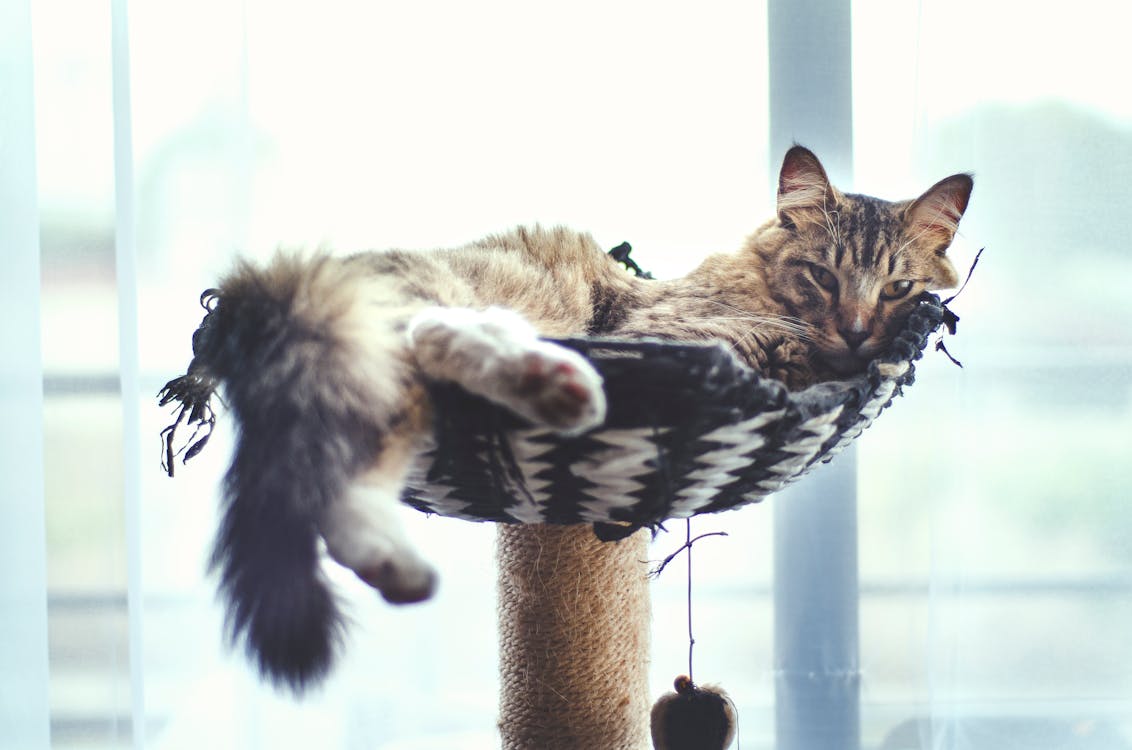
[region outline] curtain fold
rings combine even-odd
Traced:
[[[142,499],[141,383],[139,341],[139,279],[137,271],[136,226],[136,202],[131,84],[129,6],[128,0],[110,0],[111,81],[113,118],[115,260],[118,327],[118,368],[122,426],[122,499],[126,554],[125,566],[130,694],[130,730],[135,750],[146,748],[147,722],[145,680],[145,601],[143,584]]]
[[[0,318],[0,411],[6,436],[0,450],[0,590],[0,746],[35,750],[49,745],[49,679],[47,635],[46,544],[43,473],[43,392],[39,319],[40,301],[40,268],[30,3],[22,0],[0,3],[0,256],[0,296],[5,306]]]

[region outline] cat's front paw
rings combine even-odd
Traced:
[[[820,381],[813,363],[813,359],[809,348],[801,342],[791,339],[786,339],[767,348],[766,360],[764,374],[785,384],[790,391],[801,390]]]

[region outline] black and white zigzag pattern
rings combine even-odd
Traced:
[[[559,342],[586,355],[603,375],[610,412],[603,428],[573,439],[528,426],[511,414],[450,385],[436,385],[433,394],[436,405],[435,446],[414,466],[404,500],[422,511],[471,520],[528,523],[579,523],[616,524],[630,530],[696,514],[715,512],[758,501],[801,477],[819,462],[828,461],[865,430],[915,376],[913,364],[943,320],[943,306],[936,296],[926,294],[887,354],[873,361],[865,374],[791,393],[776,381],[759,377],[719,345],[676,344],[667,342],[572,339]]]

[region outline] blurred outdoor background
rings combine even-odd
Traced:
[[[694,4],[609,0],[549,5],[515,0],[293,3],[147,0],[128,4],[129,58],[111,44],[112,4],[73,0],[30,0],[30,67],[0,67],[0,76],[32,75],[38,247],[4,247],[3,254],[40,252],[39,308],[43,401],[41,498],[8,496],[0,502],[42,509],[46,587],[47,684],[26,683],[29,712],[46,700],[53,749],[210,748],[486,749],[497,746],[493,535],[491,527],[416,515],[410,527],[443,576],[437,600],[415,608],[390,609],[348,576],[338,576],[356,622],[343,668],[302,704],[263,686],[222,640],[222,616],[204,569],[232,424],[223,418],[212,445],[171,480],[161,472],[159,432],[172,416],[156,408],[156,390],[188,365],[201,294],[238,254],[264,259],[279,245],[342,249],[445,247],[523,223],[564,224],[590,231],[607,248],[629,240],[636,260],[659,277],[683,273],[709,252],[733,249],[773,212],[772,182],[782,155],[768,150],[767,7],[761,0],[707,0]],[[856,0],[852,8],[853,190],[901,200],[958,171],[973,171],[976,188],[952,255],[964,273],[984,246],[982,261],[954,307],[962,319],[947,347],[964,368],[933,351],[920,363],[916,385],[858,441],[862,746],[881,750],[1132,749],[1132,476],[1132,109],[1128,6],[1097,0],[1041,5],[1003,0]],[[696,531],[729,531],[696,546],[697,679],[724,684],[739,705],[742,748],[774,747],[773,500],[695,522]],[[655,583],[652,683],[659,695],[686,666],[684,579],[673,571]],[[653,557],[663,557],[683,540],[675,532],[657,537]],[[133,269],[122,269],[123,232],[129,241]],[[28,439],[8,429],[5,444]]]

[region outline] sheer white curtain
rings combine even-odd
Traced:
[[[160,473],[157,433],[170,418],[153,407],[156,389],[186,366],[198,297],[237,252],[262,258],[279,244],[420,248],[459,242],[521,222],[566,223],[593,231],[606,246],[630,240],[642,265],[662,276],[684,271],[707,252],[731,249],[773,210],[767,179],[782,154],[767,154],[766,4],[717,0],[686,7],[642,2],[583,2],[551,9],[522,2],[320,3],[318,10],[260,2],[98,4],[73,0],[13,0],[0,4],[0,235],[4,254],[0,397],[6,426],[0,460],[0,746],[16,748],[494,748],[494,593],[490,527],[418,516],[412,524],[445,581],[435,603],[394,611],[342,576],[357,625],[346,663],[325,688],[299,704],[262,686],[221,640],[222,618],[203,570],[231,425],[172,481]],[[1128,236],[1131,110],[1119,77],[1132,66],[1119,33],[1129,24],[1115,3],[1083,2],[1054,10],[1013,3],[860,0],[852,5],[853,183],[847,187],[894,198],[910,196],[952,171],[974,170],[977,188],[956,253],[961,266],[988,247],[970,287],[956,303],[961,334],[947,343],[966,368],[929,353],[916,386],[861,439],[859,455],[861,746],[886,750],[1123,749],[1132,741],[1132,517],[1125,511],[1132,398]],[[697,546],[697,678],[725,684],[740,705],[742,748],[775,747],[770,508],[757,506],[697,522],[732,534]],[[655,584],[653,686],[658,694],[685,665],[683,582],[671,575]],[[678,544],[662,534],[657,557]]]
[[[46,554],[43,499],[43,399],[39,318],[39,268],[34,120],[32,115],[33,87],[29,12],[25,3],[0,4],[0,116],[0,246],[3,250],[3,272],[0,276],[0,295],[8,309],[0,318],[0,410],[5,426],[0,462],[0,585],[0,728],[0,739],[13,747],[45,747],[48,740],[48,665],[45,566]]]
[[[954,253],[964,271],[980,247],[987,247],[968,288],[953,305],[963,319],[948,349],[965,364],[960,370],[938,355],[927,356],[910,396],[861,442],[862,657],[865,665],[863,730],[869,746],[958,750],[1132,748],[1132,525],[1127,507],[1132,476],[1132,298],[1126,289],[1132,265],[1127,239],[1132,206],[1132,101],[1123,82],[1132,55],[1123,33],[1132,19],[1127,5],[1091,1],[1051,4],[860,0],[854,4],[855,164],[860,187],[903,195],[956,170],[974,171],[975,191]]]
[[[329,2],[312,9],[257,2],[91,4],[69,0],[32,0],[19,64],[35,68],[34,103],[37,169],[24,177],[38,188],[39,208],[23,212],[42,235],[18,246],[30,281],[42,263],[41,299],[26,306],[42,315],[44,406],[24,401],[44,426],[44,468],[25,462],[22,475],[45,484],[23,507],[46,528],[46,561],[33,559],[31,593],[48,606],[47,629],[29,609],[22,628],[47,643],[50,669],[32,682],[49,702],[52,747],[252,748],[257,747],[493,748],[496,702],[493,528],[417,515],[411,522],[444,578],[438,599],[420,608],[389,609],[345,575],[339,581],[357,624],[347,660],[329,684],[300,703],[266,689],[221,640],[222,618],[204,569],[231,425],[223,424],[207,450],[171,481],[160,472],[158,432],[171,418],[154,407],[156,389],[188,364],[191,334],[202,314],[195,301],[239,253],[262,258],[280,244],[353,248],[450,245],[523,222],[564,223],[588,229],[608,247],[629,239],[650,271],[670,275],[692,266],[707,248],[734,248],[766,212],[764,6],[742,2],[711,2],[695,13],[643,3],[582,3],[553,11],[518,2],[387,4]],[[752,669],[729,678],[747,697],[751,717],[770,711],[769,637],[747,638],[749,626],[766,631],[769,534],[761,515],[728,523],[734,542],[703,553],[701,565],[723,571],[705,584],[705,608],[728,600],[728,590],[755,590],[743,613],[715,633],[701,632],[700,669],[722,672],[740,630],[753,653]],[[681,584],[674,579],[657,590],[658,693],[683,666]],[[14,653],[32,653],[33,641],[21,637]],[[128,8],[129,35],[118,32]]]

